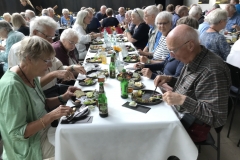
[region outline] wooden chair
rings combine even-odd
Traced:
[[[234,66],[230,64],[226,63],[227,64],[229,68],[231,73],[232,85],[230,91],[230,98],[231,96],[234,100],[233,110],[231,118],[229,127],[227,137],[229,138],[230,133],[231,129],[234,116],[235,112],[236,105],[239,104],[240,96],[240,68]]]
[[[207,137],[207,140],[206,140],[202,142],[197,142],[194,144],[198,146],[198,148],[199,154],[201,151],[201,146],[204,145],[210,145],[215,149],[217,150],[217,160],[220,160],[220,134],[222,130],[223,126],[220,127],[216,128],[215,127],[215,131],[217,134],[217,143],[215,146],[215,141],[210,132],[209,133]],[[228,102],[228,116],[229,114],[232,109],[233,105],[233,101],[231,97],[229,97]]]

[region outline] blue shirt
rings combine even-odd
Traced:
[[[177,24],[178,19],[180,19],[180,16],[178,14],[174,13],[174,15],[172,17],[172,29],[176,27],[176,22]]]
[[[225,29],[226,29],[231,32],[235,31],[233,30],[235,29],[231,27],[234,25],[236,25],[240,26],[240,16],[237,12],[235,13],[234,14],[234,15],[228,19]]]
[[[5,51],[0,53],[0,62],[5,62],[3,68],[3,69],[5,72],[8,68],[8,56],[10,49],[12,46],[14,44],[20,41],[24,38],[24,34],[20,33],[22,32],[14,31],[10,31],[8,34],[8,36],[6,40],[6,42]]]
[[[212,52],[218,55],[224,60],[226,60],[227,57],[230,52],[230,46],[227,42],[225,36],[221,34],[216,32],[203,32],[201,36],[200,37],[200,43],[203,45]]]
[[[198,32],[199,30],[199,36],[201,36],[201,34],[207,30],[207,28],[208,30],[210,26],[208,22],[204,21],[203,23],[199,25]]]
[[[74,22],[74,20],[72,16],[68,16],[70,17],[70,20],[66,20],[66,19],[63,15],[60,20],[60,24],[63,25],[67,26],[70,22],[70,24],[71,26]]]
[[[158,45],[158,43],[162,34],[160,31],[157,31],[157,36],[156,34],[154,46],[152,51],[149,50],[149,52],[153,53]],[[150,30],[153,30],[155,28],[152,26],[150,26]],[[149,43],[148,41],[147,47],[149,47]]]
[[[116,17],[119,22],[120,23],[124,22],[125,19],[125,15],[121,15],[119,14],[117,15],[116,16]]]
[[[95,16],[98,20],[99,21],[100,21],[108,16],[105,14],[104,15],[100,12],[97,12]]]
[[[235,6],[238,14],[240,14],[240,4],[236,4]]]

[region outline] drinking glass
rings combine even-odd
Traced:
[[[101,74],[99,75],[98,76],[98,82],[105,82],[105,78],[107,78],[103,75]]]

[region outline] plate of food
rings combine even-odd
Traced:
[[[124,38],[124,35],[122,34],[120,34],[115,37],[117,38]]]
[[[135,51],[135,47],[134,49],[131,45],[125,45],[126,48],[128,52],[132,52]]]
[[[107,53],[108,58],[110,56],[114,53],[116,53],[112,50],[108,50],[110,51],[106,51]]]
[[[130,83],[129,83],[128,87],[131,87],[135,90],[139,90],[145,88],[145,86],[141,81],[137,82],[132,81],[134,82]]]
[[[98,51],[98,50],[103,48],[102,45],[90,45],[89,49],[90,47],[90,51]]]
[[[78,90],[73,93],[77,96],[73,96],[72,95],[71,100],[74,105],[83,105],[81,104],[88,105],[94,105],[96,104],[96,100],[98,97],[98,92],[95,90],[90,90],[82,91]],[[75,93],[76,92],[78,93]]]
[[[137,69],[133,72],[140,74],[142,77],[143,75],[141,71],[143,69],[138,68],[140,69]]]
[[[92,40],[91,44],[94,45],[100,45],[104,44],[102,40],[95,39],[93,40]]]
[[[86,59],[87,64],[88,63],[102,63],[102,61],[101,57],[97,56],[89,58]]]
[[[84,86],[91,86],[95,85],[97,81],[95,79],[89,78],[87,78],[83,80],[79,80],[79,85]]]
[[[231,41],[233,40],[227,39],[226,40],[229,45],[235,44]]]
[[[128,42],[127,38],[125,37],[121,38],[117,38],[116,41],[119,42]]]
[[[141,79],[141,75],[137,74],[139,73],[127,72],[127,77],[126,77],[129,81],[130,79],[135,82],[142,80]],[[121,81],[122,79],[122,73],[119,73],[117,76],[117,80]]]
[[[139,90],[132,93],[132,100],[139,104],[146,105],[154,105],[158,104],[162,102],[162,96],[159,92],[155,91],[155,92],[152,90]]]
[[[109,73],[107,69],[103,69],[105,70],[92,70],[86,73],[86,76],[89,78],[95,79],[99,77],[97,76],[104,75],[106,77],[110,76],[109,75]]]
[[[128,56],[124,57],[123,60],[124,62],[133,63],[139,62],[140,60],[139,56],[135,54],[128,54]]]

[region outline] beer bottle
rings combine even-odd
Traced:
[[[104,89],[103,82],[100,82],[99,85],[99,92],[98,103],[99,111],[99,115],[103,118],[108,116],[108,111],[107,98],[105,94]]]
[[[115,54],[114,52],[111,56],[111,61],[109,66],[110,78],[116,78],[116,73],[115,72],[116,68],[115,63]]]
[[[121,89],[121,96],[123,99],[127,99],[128,97],[128,85],[127,74],[125,69],[122,70],[122,74]]]

